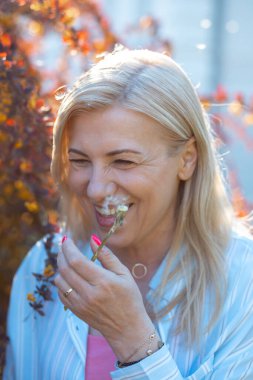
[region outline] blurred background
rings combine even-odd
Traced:
[[[188,74],[196,87],[202,102],[210,116],[214,130],[217,135],[217,143],[225,168],[225,175],[231,187],[231,199],[239,216],[244,216],[253,209],[253,18],[253,0],[96,0],[0,0],[0,208],[1,212],[0,227],[0,369],[3,365],[6,340],[5,333],[5,320],[12,278],[22,259],[34,242],[46,234],[57,230],[58,212],[58,196],[51,179],[49,171],[52,139],[52,126],[59,103],[67,89],[79,74],[86,70],[106,52],[112,50],[117,42],[131,48],[148,48],[166,53],[174,58]]]
[[[247,96],[252,96],[253,72],[253,4],[251,0],[155,0],[120,0],[102,0],[101,3],[105,13],[108,17],[115,32],[132,47],[139,47],[151,42],[152,38],[144,29],[148,26],[146,17],[150,16],[156,23],[155,27],[159,28],[159,37],[171,42],[173,58],[180,63],[196,84],[200,84],[201,94],[209,94],[215,91],[218,85],[222,84],[230,94],[242,91]],[[138,37],[133,33],[138,25],[142,26],[144,30]]]

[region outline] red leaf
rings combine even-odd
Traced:
[[[0,39],[0,43],[1,42],[3,46],[8,48],[10,47],[12,42],[11,39],[10,35],[6,33],[5,34],[4,33]]]
[[[16,125],[16,124],[15,120],[10,118],[11,119],[7,119],[6,124],[6,125],[11,127]]]

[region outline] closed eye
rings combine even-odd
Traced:
[[[124,163],[129,164],[133,164],[134,162],[129,160],[119,159],[115,160],[116,163],[119,163],[126,164]]]
[[[114,164],[117,166],[124,167],[128,167],[136,165],[136,162],[129,160],[122,159],[118,159],[114,161]]]
[[[85,165],[89,163],[89,160],[85,159],[81,158],[83,159],[78,159],[70,158],[69,161],[74,164]]]

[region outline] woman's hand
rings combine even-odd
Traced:
[[[115,255],[106,246],[100,251],[98,258],[103,266],[101,267],[95,264],[85,257],[75,245],[71,239],[67,239],[62,245],[62,249],[58,256],[58,265],[59,273],[55,280],[55,283],[59,290],[59,296],[63,304],[90,326],[98,330],[107,340],[120,361],[124,360],[133,353],[154,329],[154,327],[146,311],[141,294],[134,280],[127,267],[123,265]],[[95,242],[91,239],[91,247],[94,253],[98,247]],[[74,289],[67,297],[63,294],[70,288]]]

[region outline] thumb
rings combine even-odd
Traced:
[[[121,263],[121,262],[117,257],[108,247],[104,246],[98,254],[98,258],[104,268],[109,270],[117,274],[126,274],[128,271],[127,267]],[[97,250],[99,246],[99,240],[98,240],[92,236],[90,242],[91,247],[94,254]]]

